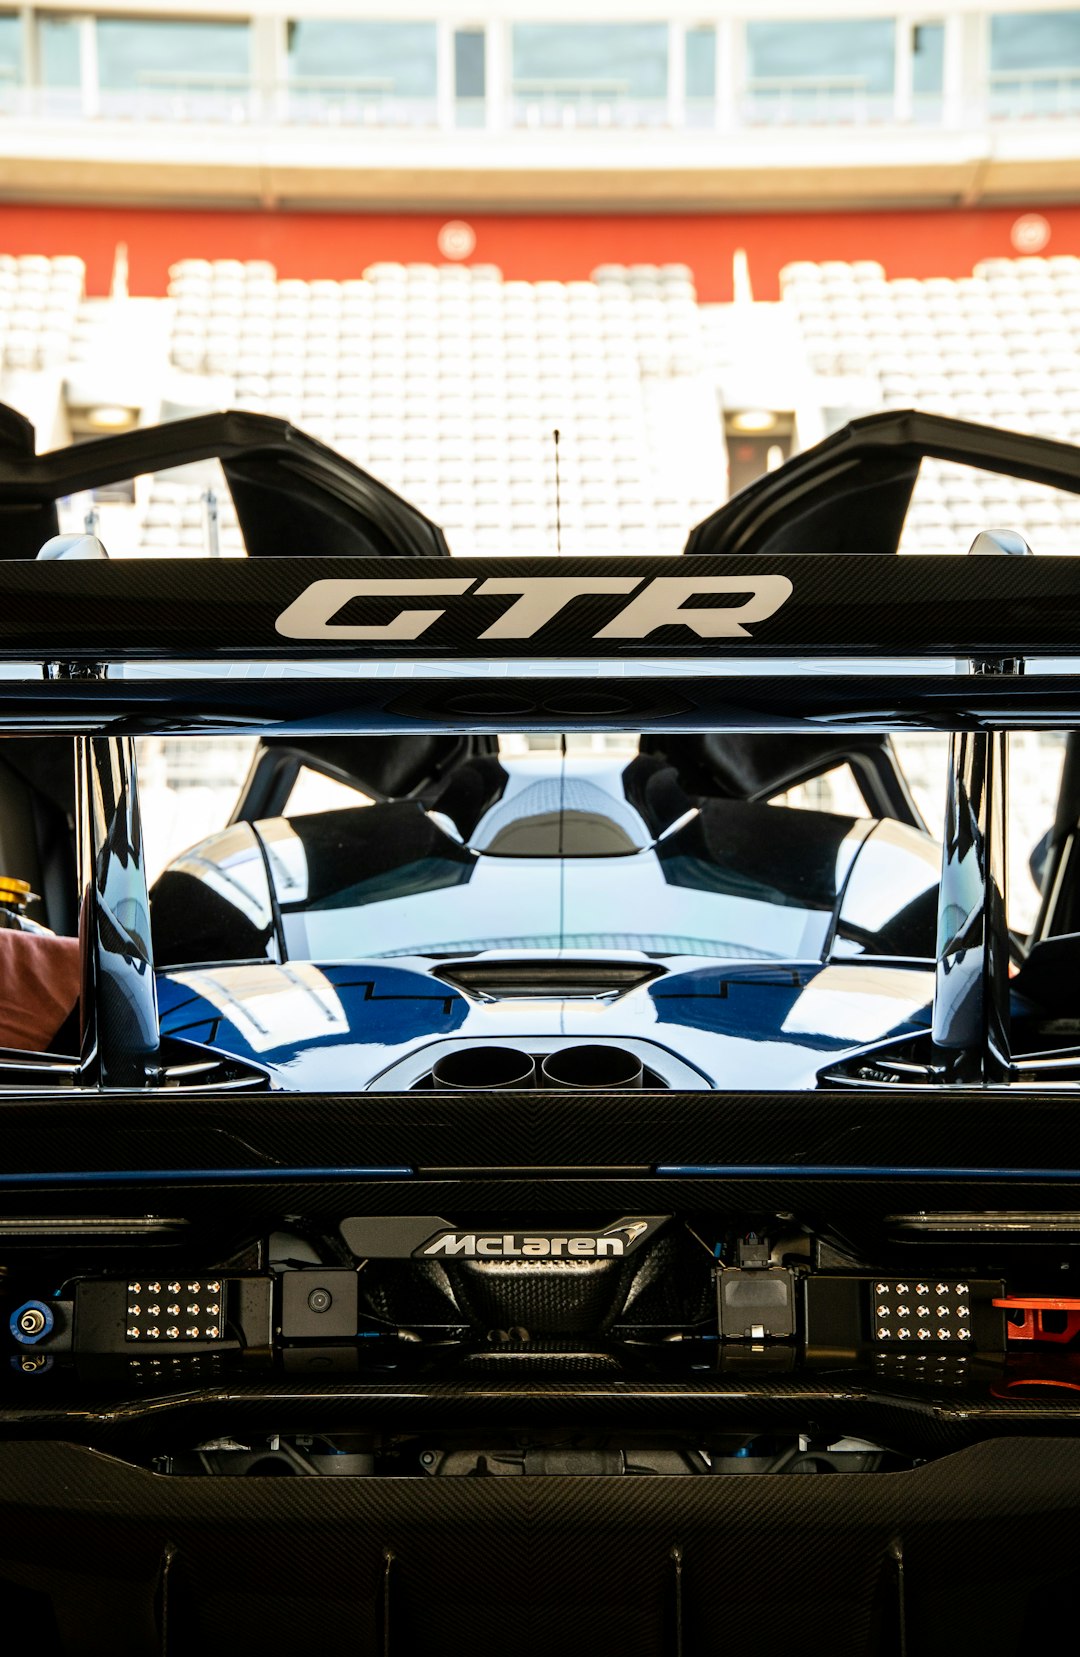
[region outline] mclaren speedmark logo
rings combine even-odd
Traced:
[[[425,634],[446,612],[445,607],[412,604],[418,598],[506,597],[513,600],[494,623],[476,636],[479,641],[529,640],[552,622],[575,600],[588,597],[621,596],[627,599],[614,618],[590,635],[595,640],[642,640],[660,627],[684,626],[703,640],[747,638],[749,626],[772,617],[792,594],[792,582],[781,574],[751,574],[732,576],[654,577],[646,580],[634,575],[527,578],[460,578],[322,579],[312,582],[276,620],[276,631],[285,638],[339,643],[360,642],[410,643]],[[370,623],[338,622],[334,618],[358,600],[397,598],[402,606],[391,620]],[[742,601],[704,605],[690,601],[710,596]]]
[[[602,1232],[486,1232],[445,1230],[429,1240],[417,1252],[421,1257],[502,1259],[530,1259],[619,1258],[629,1252],[635,1243],[650,1230],[650,1220],[621,1223]]]

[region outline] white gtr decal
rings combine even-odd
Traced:
[[[641,640],[663,626],[683,625],[704,640],[750,637],[747,625],[767,620],[787,601],[793,590],[791,580],[780,574],[728,576],[653,577],[631,597],[640,580],[639,576],[514,578],[487,578],[474,587],[474,578],[319,579],[307,587],[277,619],[276,631],[285,638],[312,641],[405,643],[417,640],[447,612],[443,607],[403,607],[389,623],[339,624],[332,620],[350,601],[375,597],[395,597],[407,605],[412,598],[506,595],[515,599],[495,623],[478,635],[479,641],[520,640],[531,638],[561,613],[575,599],[588,596],[626,595],[629,600],[615,618],[592,635],[597,640]],[[686,608],[691,597],[747,594],[742,603]]]

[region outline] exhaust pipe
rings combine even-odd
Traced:
[[[619,1047],[596,1044],[582,1044],[561,1049],[544,1057],[541,1066],[541,1085],[559,1089],[596,1090],[640,1090],[643,1085],[643,1067],[641,1061],[631,1052]]]
[[[536,1085],[535,1064],[531,1056],[515,1048],[491,1046],[467,1046],[445,1055],[438,1060],[431,1071],[435,1089],[458,1091],[531,1088]]]

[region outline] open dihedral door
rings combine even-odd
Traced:
[[[46,1653],[304,1652],[318,1644],[402,1657],[406,1651],[696,1657],[791,1648],[803,1657],[1027,1657],[1072,1595],[1080,1504],[1080,1361],[1068,1292],[1080,1255],[1080,1114],[1067,1068],[1051,1088],[1018,1052],[1004,888],[1006,733],[1080,728],[1080,569],[1073,559],[815,557],[456,560],[435,580],[394,558],[265,558],[192,567],[179,561],[0,565],[0,727],[77,738],[83,933],[88,957],[86,1046],[70,1076],[1,1082],[0,1259],[6,1345],[0,1376],[0,1612],[11,1638]],[[389,802],[416,797],[460,743],[488,764],[497,732],[638,731],[696,787],[763,813],[771,786],[807,775],[847,732],[881,813],[918,838],[920,821],[871,740],[898,727],[952,733],[937,961],[847,957],[853,975],[921,973],[934,992],[894,1067],[886,1041],[806,1089],[691,1087],[433,1090],[419,1071],[398,1088],[295,1092],[217,1051],[230,962],[210,986],[220,1001],[187,1041],[159,1035],[133,736],[257,732],[339,775],[376,778]],[[827,1018],[841,958],[709,962],[686,993],[686,1021],[768,1007],[737,1035],[756,1052],[791,1045],[808,1005]],[[511,1032],[622,994],[621,959],[579,993],[494,996],[429,969],[422,989],[448,1023],[487,996]],[[334,961],[323,981],[372,1005],[390,1032],[405,988],[379,989],[369,961]],[[664,986],[649,962],[629,989],[653,1018]],[[382,737],[419,742],[376,770],[370,745]],[[694,741],[729,731],[749,738],[735,757]],[[284,786],[269,777],[257,810],[282,809]],[[310,990],[300,962],[258,960]],[[811,736],[803,769],[789,743]]]

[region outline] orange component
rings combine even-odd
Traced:
[[[1050,1387],[1066,1390],[1080,1391],[1080,1381],[1070,1380],[1064,1377],[1040,1376],[1022,1376],[1002,1382],[996,1382],[990,1387],[991,1396],[1004,1398],[1017,1389],[1025,1387]]]
[[[1008,1296],[994,1299],[992,1304],[1009,1312],[1019,1312],[1023,1314],[1020,1321],[1007,1320],[1007,1338],[1011,1341],[1041,1341],[1064,1343],[1071,1341],[1080,1331],[1080,1298],[1055,1296]],[[1063,1328],[1054,1331],[1046,1327],[1043,1315],[1047,1311],[1065,1312],[1065,1323]]]

